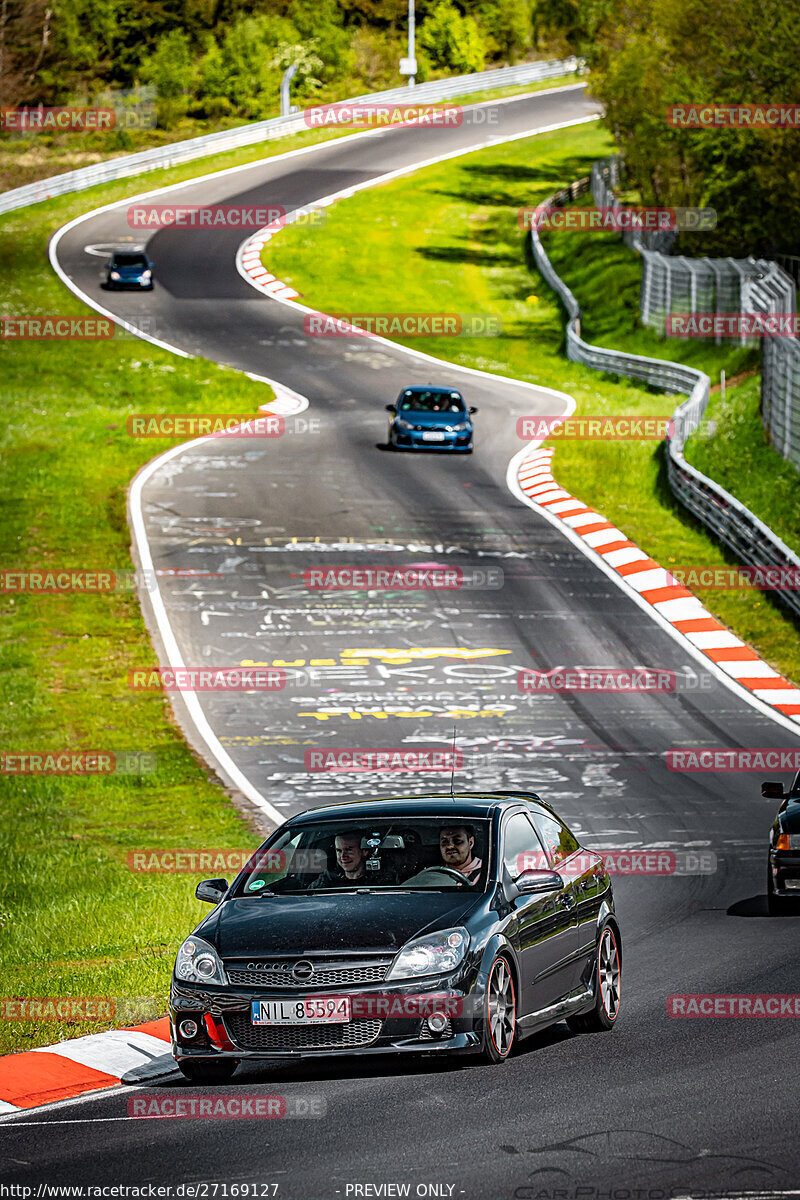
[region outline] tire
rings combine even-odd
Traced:
[[[494,960],[490,969],[486,995],[482,1044],[482,1056],[485,1061],[495,1064],[507,1061],[515,1041],[516,1027],[516,1000],[513,977],[507,960],[499,955]]]
[[[567,1018],[567,1024],[575,1033],[611,1031],[615,1024],[621,1007],[621,960],[618,934],[610,923],[603,927],[597,945],[594,972],[594,1001],[592,1009],[588,1012]]]
[[[178,1067],[184,1077],[195,1083],[202,1084],[215,1084],[227,1082],[233,1075],[239,1064],[237,1060],[231,1059],[215,1059],[205,1060],[199,1059],[197,1060],[184,1060],[177,1063]]]

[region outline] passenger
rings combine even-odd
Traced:
[[[360,882],[367,884],[367,874],[365,865],[367,854],[361,847],[362,839],[365,836],[362,831],[348,831],[336,835],[334,843],[338,869],[323,871],[310,886],[309,890],[337,887],[346,887]]]
[[[440,851],[444,865],[461,873],[469,883],[477,882],[482,866],[482,860],[474,857],[475,832],[472,825],[456,825],[441,828],[439,837]]]

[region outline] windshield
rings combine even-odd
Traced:
[[[400,411],[411,411],[461,413],[465,411],[464,401],[458,392],[425,391],[417,392],[407,390],[400,396],[399,407]]]
[[[468,820],[457,815],[452,818],[405,818],[328,822],[288,828],[259,849],[237,885],[235,896],[364,889],[377,890],[442,890],[485,891],[489,826],[486,820]]]
[[[115,255],[113,261],[115,266],[120,267],[144,267],[147,263],[146,257],[142,254],[126,253],[120,253]]]

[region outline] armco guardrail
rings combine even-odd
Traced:
[[[108,160],[23,186],[0,195],[0,214],[61,195],[82,190],[100,184],[171,166],[228,150],[287,135],[308,128],[303,112],[286,117],[277,117]],[[581,60],[572,57],[562,60],[548,60],[454,77],[418,85],[412,89],[405,86],[337,102],[343,104],[404,102],[410,105],[435,102],[498,87],[520,85],[576,72],[582,68]]]
[[[748,566],[800,569],[800,559],[762,522],[731,494],[686,462],[684,452],[686,438],[699,426],[709,401],[710,377],[693,367],[668,361],[625,353],[591,345],[580,337],[581,312],[577,300],[552,266],[535,226],[530,230],[530,245],[533,258],[542,276],[560,297],[567,311],[566,341],[568,358],[593,368],[638,379],[671,392],[687,392],[689,397],[673,413],[673,434],[665,441],[668,477],[672,491],[690,511]],[[561,205],[590,189],[591,179],[586,177],[546,200],[546,205]],[[800,592],[776,589],[775,594],[790,611],[800,617]]]

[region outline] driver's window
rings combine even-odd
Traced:
[[[531,822],[524,813],[515,813],[506,822],[503,828],[503,864],[511,879],[515,880],[526,869],[540,869],[547,865],[543,860],[543,851]]]

